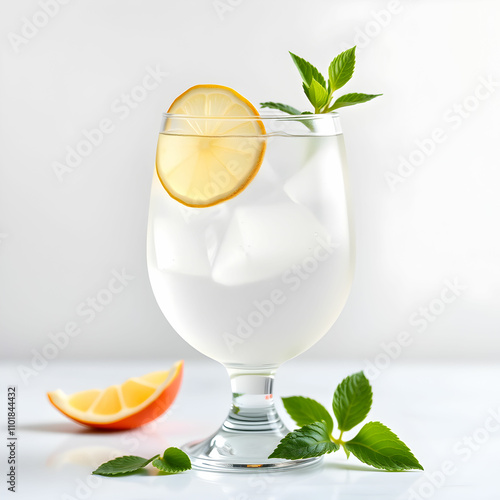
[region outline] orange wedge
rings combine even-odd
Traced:
[[[257,173],[262,163],[266,146],[265,137],[266,132],[262,121],[254,118],[259,116],[257,109],[246,99],[231,88],[217,85],[198,85],[189,89],[178,97],[169,108],[168,113],[179,115],[187,115],[188,119],[181,119],[174,116],[167,117],[164,130],[160,133],[157,150],[156,165],[158,177],[163,186],[170,196],[185,205],[192,207],[209,207],[231,199],[247,187]]]
[[[175,399],[180,387],[183,371],[183,361],[179,361],[166,371],[157,371],[138,377],[130,378],[120,385],[113,385],[103,389],[91,389],[67,395],[61,389],[47,393],[50,402],[65,415],[78,423],[95,428],[110,429],[132,429],[145,424],[155,419],[166,411]]]

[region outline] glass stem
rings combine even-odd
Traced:
[[[228,368],[231,383],[232,395],[232,405],[228,416],[222,427],[229,432],[255,432],[284,433],[288,431],[278,415],[273,398],[273,387],[275,370],[256,371]]]

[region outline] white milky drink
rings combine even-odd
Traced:
[[[350,290],[353,275],[354,245],[349,210],[347,169],[342,135],[313,136],[289,136],[278,132],[266,138],[266,150],[260,170],[247,187],[233,198],[217,205],[204,208],[187,207],[169,196],[155,172],[152,189],[148,233],[148,269],[155,296],[163,313],[177,333],[197,350],[229,367],[263,368],[276,366],[308,349],[327,333],[341,312]],[[160,133],[159,149],[164,138]]]

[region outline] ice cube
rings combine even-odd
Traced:
[[[204,215],[197,211],[210,209],[191,209],[172,199],[158,182],[154,182],[151,196],[149,230],[149,240],[151,249],[148,258],[150,264],[160,270],[177,272],[189,275],[202,276],[207,276],[211,275],[211,269],[204,232],[200,227],[203,223]]]
[[[210,276],[210,266],[206,249],[205,243],[202,239],[203,234],[198,234],[192,231],[184,222],[169,216],[157,216],[153,222],[153,238],[156,257],[156,267],[162,271],[173,271],[189,275],[204,276]]]
[[[215,281],[228,286],[257,282],[278,276],[294,265],[299,265],[318,244],[318,239],[331,240],[325,227],[305,208],[290,202],[278,204],[240,207],[236,209],[224,237],[214,263],[212,276]]]
[[[209,262],[210,266],[212,266],[214,262],[220,242],[216,229],[212,226],[207,227],[205,231],[205,239],[206,243],[207,255]]]
[[[344,190],[345,179],[344,178],[343,165],[345,165],[344,150],[343,144],[337,144],[333,143],[326,148],[323,143],[317,143],[317,149],[315,152],[311,151],[311,156],[302,168],[294,175],[287,180],[284,185],[284,190],[293,201],[312,208],[326,198],[331,197],[333,193],[332,190],[338,191],[339,189]]]
[[[246,205],[257,202],[271,202],[286,201],[287,197],[283,192],[283,183],[277,175],[272,166],[265,158],[262,164],[254,179],[250,183],[241,193],[230,201],[237,205]]]
[[[348,189],[345,168],[345,155],[343,143],[337,141],[324,148],[319,142],[315,151],[311,149],[311,156],[305,165],[295,174],[285,182],[283,189],[290,199],[310,210],[317,215],[330,230],[330,234],[334,240],[344,240],[349,230],[349,208]]]

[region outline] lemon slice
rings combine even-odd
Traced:
[[[68,395],[59,389],[47,393],[50,402],[63,414],[77,422],[94,428],[117,429],[131,429],[145,424],[153,420],[166,411],[176,397],[180,387],[183,371],[183,362],[179,361],[172,366],[170,370],[153,372],[139,377],[130,378],[120,385],[113,385],[103,389],[91,389]]]
[[[260,115],[251,103],[231,88],[217,85],[198,85],[189,89],[178,97],[169,108],[168,113],[186,115],[190,118],[168,117],[164,129],[159,138],[156,161],[157,173],[163,186],[170,196],[185,205],[192,207],[208,207],[221,203],[234,197],[247,187],[258,171],[262,163],[266,146],[265,139],[265,129],[261,120],[251,119]]]

